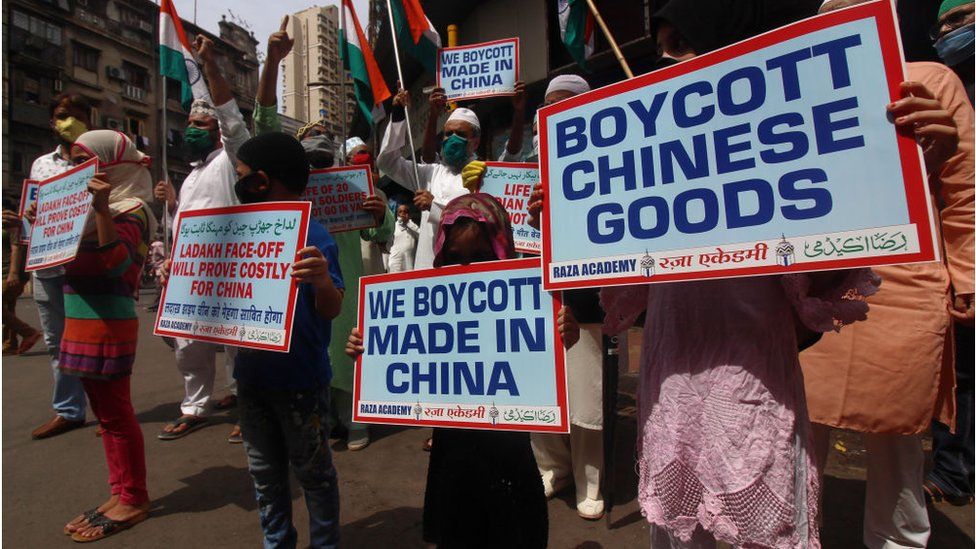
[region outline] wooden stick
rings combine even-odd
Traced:
[[[586,0],[588,6],[590,10],[612,48],[618,61],[627,77],[632,79],[634,76],[627,62],[613,37],[592,0]]]

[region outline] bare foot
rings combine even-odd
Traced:
[[[125,504],[119,502],[105,512],[104,516],[109,519],[120,522],[124,522],[134,518],[148,511],[150,504],[149,502],[136,506]],[[87,538],[95,537],[101,534],[102,528],[98,526],[93,526],[87,525],[76,530],[76,535]]]
[[[80,515],[64,526],[64,532],[67,534],[71,534],[88,526],[88,520],[84,515]],[[99,512],[104,514],[118,504],[119,498],[117,495],[112,495],[109,499],[97,508]]]

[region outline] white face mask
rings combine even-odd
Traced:
[[[534,134],[532,139],[533,147],[532,157],[538,158],[539,156],[539,138],[538,134]]]

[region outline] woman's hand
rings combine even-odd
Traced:
[[[377,226],[381,225],[386,214],[387,206],[387,202],[381,197],[374,194],[367,197],[363,203],[362,208],[371,213],[376,221]]]
[[[527,224],[537,230],[540,228],[540,217],[544,202],[545,196],[543,188],[541,183],[537,183],[534,187],[529,199],[528,210],[528,217]]]
[[[577,343],[580,337],[580,333],[578,324],[569,307],[563,306],[559,311],[557,318],[557,329],[562,339],[564,347],[567,350]]]
[[[959,140],[958,129],[952,116],[922,83],[907,81],[900,84],[902,98],[888,105],[887,110],[895,117],[894,122],[899,130],[913,134],[916,140],[922,148],[928,175],[936,174],[945,162],[956,153]]]
[[[37,204],[36,200],[30,204],[30,205],[27,211],[24,216],[28,221],[32,226],[36,220]]]
[[[89,181],[88,190],[93,196],[92,206],[96,213],[103,214],[110,214],[109,203],[109,197],[112,187],[109,183],[104,180],[106,173],[95,173],[95,176]]]
[[[359,328],[354,327],[350,332],[345,349],[346,354],[351,358],[356,359],[365,352],[363,341],[362,333]]]
[[[463,185],[470,193],[478,193],[483,184],[483,177],[486,170],[486,163],[478,160],[474,160],[465,165],[461,172]]]

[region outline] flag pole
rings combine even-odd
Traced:
[[[168,157],[167,122],[168,118],[167,114],[167,81],[165,75],[160,74],[162,83],[161,84],[162,106],[161,111],[161,159],[160,164],[162,172],[162,179],[169,185],[168,162],[167,155]],[[167,219],[169,214],[168,207],[168,201],[164,197],[161,223],[163,236],[164,254],[167,258],[169,255],[169,232],[167,228]]]
[[[399,53],[394,17],[392,11],[391,0],[386,0],[387,4],[391,35],[397,72],[400,85],[404,86],[405,82],[403,77]],[[410,124],[409,111],[409,107],[404,104],[405,121],[407,125],[407,134],[409,143],[415,181],[415,188],[420,190],[419,172],[417,167],[417,163],[414,143]]]
[[[634,76],[628,64],[616,42],[602,18],[598,10],[595,5],[593,0],[586,0],[588,6],[590,10],[612,48],[616,57],[628,79]]]
[[[346,139],[348,138],[347,131],[348,116],[347,111],[346,82],[346,59],[348,55],[347,47],[348,37],[344,35],[349,32],[346,26],[346,4],[347,0],[342,0],[340,8],[340,20],[339,27],[340,33],[340,38],[343,42],[339,49],[340,59],[340,96],[342,123],[341,126],[342,135],[340,139],[340,148],[341,154],[340,167],[345,165],[348,152],[345,145]]]

